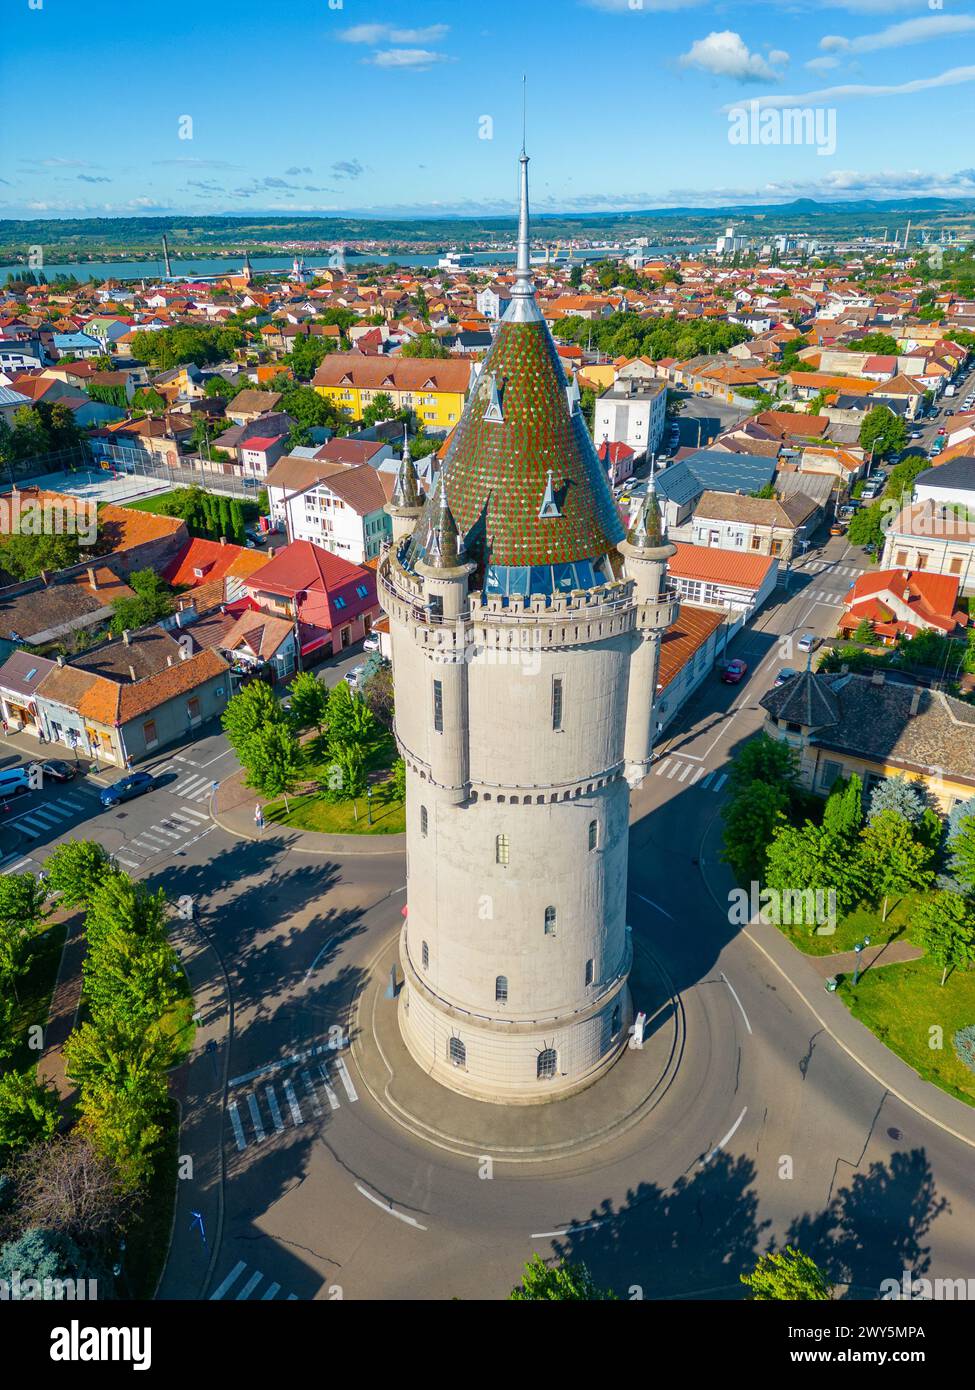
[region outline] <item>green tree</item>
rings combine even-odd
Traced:
[[[615,1301],[617,1296],[611,1291],[601,1289],[596,1285],[585,1263],[569,1263],[563,1259],[556,1265],[550,1268],[536,1252],[525,1266],[521,1282],[509,1295],[509,1301]]]
[[[931,898],[918,903],[912,915],[911,936],[942,969],[941,986],[945,984],[948,971],[970,964],[975,958],[975,912],[970,902],[960,895],[950,891],[941,891]]]
[[[847,351],[893,356],[897,356],[899,351],[896,339],[891,335],[878,331],[867,334],[844,345]]]
[[[269,798],[283,796],[287,813],[289,809],[289,794],[293,792],[304,776],[300,746],[290,725],[279,722],[262,727],[249,738],[240,756],[246,771],[246,784]]]
[[[68,840],[58,845],[46,859],[44,866],[49,890],[58,896],[60,906],[70,908],[87,905],[97,889],[114,867],[112,860],[100,843],[92,841]]]
[[[792,1246],[787,1246],[783,1252],[771,1252],[761,1256],[752,1272],[740,1274],[741,1282],[750,1289],[750,1299],[756,1301],[828,1301],[832,1298],[833,1288],[826,1275],[811,1258]]]
[[[166,399],[152,387],[141,387],[134,393],[132,403],[133,410],[140,412],[145,412],[155,416],[164,414],[166,409]],[[211,394],[208,389],[207,394]]]
[[[328,705],[328,722],[330,737],[335,742],[364,745],[370,743],[376,736],[377,726],[375,717],[361,696],[352,692],[346,682],[342,679],[330,690]]]
[[[17,978],[25,968],[27,945],[36,932],[45,915],[46,887],[30,873],[0,875],[0,981],[12,988],[18,1001]]]
[[[221,719],[224,731],[239,760],[245,763],[245,750],[253,736],[267,726],[283,723],[286,715],[266,682],[254,679],[229,701]]]
[[[24,580],[38,577],[43,571],[56,572],[79,563],[81,556],[81,549],[78,535],[69,533],[32,535],[24,532],[14,532],[5,536],[0,547],[0,564],[14,580]]]
[[[875,786],[871,794],[867,819],[872,820],[884,811],[893,811],[913,826],[918,825],[927,806],[927,798],[923,787],[916,782],[909,782],[905,777],[898,775],[887,776]]]
[[[400,351],[402,357],[430,359],[430,358],[443,359],[449,358],[450,354],[448,350],[434,334],[425,332],[420,334],[414,339],[407,341],[402,347]]]
[[[745,743],[735,755],[729,773],[730,790],[733,794],[756,781],[783,787],[791,791],[797,780],[797,760],[795,752],[787,743],[773,738],[763,733]]]
[[[174,604],[169,586],[154,569],[146,569],[131,573],[128,583],[134,591],[134,597],[120,597],[112,600],[113,615],[110,626],[112,633],[118,637],[125,631],[132,631],[152,625],[173,612]]]
[[[363,794],[366,788],[365,760],[361,745],[355,742],[338,740],[332,742],[330,749],[332,762],[328,770],[325,795],[326,800],[335,802],[352,801]]]
[[[96,949],[100,940],[117,927],[134,936],[148,942],[162,943],[166,938],[166,897],[162,889],[152,892],[144,882],[132,879],[118,868],[106,873],[90,896],[85,922],[89,953]]]
[[[86,1002],[95,1027],[115,1030],[120,1036],[133,1037],[152,1027],[175,1002],[180,994],[178,982],[182,974],[176,955],[168,942],[138,935],[118,923],[114,923],[90,944],[83,966]]]
[[[397,757],[392,766],[390,779],[392,783],[395,797],[399,800],[405,800],[406,792],[406,765],[404,759]]]
[[[862,828],[864,817],[862,800],[863,794],[862,780],[853,773],[848,781],[839,780],[832,788],[824,809],[822,824],[823,830],[835,840],[845,839],[853,843]]]
[[[32,1075],[11,1070],[0,1077],[0,1150],[19,1151],[49,1139],[55,1131],[59,1122],[58,1095],[53,1086],[39,1084]]]
[[[766,885],[777,892],[783,909],[788,905],[789,919],[812,927],[817,925],[815,894],[833,894],[837,914],[844,917],[860,900],[866,885],[857,859],[843,840],[835,839],[822,827],[807,821],[802,827],[783,826],[778,829],[767,852]]]
[[[777,829],[784,824],[789,805],[789,794],[785,787],[777,784],[756,780],[738,787],[736,794],[726,802],[722,811],[724,830],[721,858],[730,866],[739,882],[760,881],[764,878],[767,852]]]
[[[859,644],[868,645],[874,640],[874,631],[872,622],[868,618],[863,618],[859,623],[853,634],[853,640]]]
[[[110,1297],[113,1289],[112,1277],[106,1268],[80,1249],[76,1242],[64,1233],[40,1228],[30,1228],[0,1247],[0,1278],[9,1284],[18,1276],[22,1287],[27,1280],[37,1280],[38,1287],[35,1295],[38,1299],[51,1300],[64,1298],[65,1281],[95,1279],[100,1297]]]
[[[362,412],[362,423],[367,426],[371,426],[376,423],[394,418],[397,414],[398,410],[391,396],[385,392],[378,392]]]
[[[895,811],[883,810],[869,822],[861,833],[862,857],[873,896],[883,900],[882,920],[886,921],[889,899],[892,894],[921,889],[929,885],[933,878],[931,865],[933,856],[929,847],[916,839],[910,823]]]
[[[867,507],[859,507],[851,519],[847,532],[847,538],[850,544],[860,546],[875,552],[882,550],[885,537],[885,509],[882,502],[878,501]]]
[[[309,670],[298,673],[291,682],[289,688],[291,720],[298,729],[314,728],[321,734],[326,722],[329,699],[327,687]]]
[[[908,441],[908,430],[903,418],[897,415],[886,406],[878,405],[869,411],[864,418],[859,433],[859,445],[866,450],[872,450],[877,457],[884,457],[905,447]]]
[[[949,822],[948,838],[949,864],[958,880],[969,893],[975,893],[975,797],[959,808],[964,811],[970,807],[970,813],[959,816],[955,821],[953,812]]]

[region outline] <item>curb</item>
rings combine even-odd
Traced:
[[[332,849],[320,849],[299,843],[287,844],[287,850],[332,858],[344,855],[370,857],[405,852],[405,832],[399,832],[395,835],[368,837],[338,835],[330,837],[343,843]],[[265,836],[238,829],[228,823],[218,815],[211,795],[209,809],[212,821],[227,833],[254,843],[265,843]],[[395,844],[387,844],[374,848],[358,847],[365,838],[395,840]],[[304,837],[319,835],[320,832],[298,830],[290,828],[281,828],[282,832]],[[267,824],[267,830],[273,828]]]
[[[747,926],[741,933],[769,962],[792,988],[826,1034],[873,1080],[920,1117],[971,1148],[975,1148],[975,1138],[964,1135],[926,1110],[921,1104],[912,1100],[881,1076],[841,1038],[815,1008],[813,1003],[787,971],[750,932]],[[710,896],[720,909],[721,904],[712,887],[708,876],[704,871],[704,843],[720,811],[718,807],[702,833],[698,855],[701,877]],[[891,1057],[910,1070],[909,1065],[889,1049],[870,1030],[866,1030]],[[955,1099],[935,1086],[936,1091],[950,1100]],[[919,1083],[927,1087],[933,1084],[917,1077]],[[797,948],[787,943],[793,951]],[[858,1022],[849,1014],[851,1021]]]

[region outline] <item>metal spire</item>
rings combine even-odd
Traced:
[[[404,440],[402,456],[397,474],[392,500],[394,506],[415,509],[421,505],[416,470],[410,455],[408,439],[408,427],[404,422]]]
[[[525,119],[523,106],[523,138],[520,158],[520,199],[515,282],[511,290],[511,303],[505,317],[521,321],[540,318],[540,314],[534,301],[534,287],[531,276],[530,259],[530,228],[528,178],[528,157],[525,146]]]

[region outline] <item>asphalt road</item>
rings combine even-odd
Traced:
[[[536,1166],[497,1162],[489,1179],[482,1164],[427,1146],[392,1123],[371,1100],[347,1052],[343,1068],[319,1052],[379,945],[400,921],[406,875],[400,855],[340,861],[275,851],[271,844],[222,849],[204,873],[210,915],[237,1004],[224,1139],[228,1176],[222,1238],[210,1288],[210,1298],[503,1298],[534,1250],[586,1259],[597,1278],[630,1298],[740,1297],[738,1274],[773,1240],[792,1239],[831,1264],[862,1298],[907,1268],[919,1275],[966,1276],[975,1224],[970,1150],[891,1097],[818,1027],[772,966],[729,924],[726,904],[714,898],[700,870],[716,825],[728,759],[759,722],[758,699],[789,655],[788,638],[808,628],[829,631],[843,592],[862,563],[839,538],[805,563],[767,611],[730,648],[750,662],[749,678],[737,688],[706,682],[666,743],[634,806],[630,866],[630,922],[679,989],[687,1040],[676,1079],[649,1118],[621,1138],[574,1160]]]

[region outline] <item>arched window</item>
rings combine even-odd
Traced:
[[[589,823],[588,838],[588,846],[590,851],[596,849],[598,844],[598,822],[594,820]]]
[[[555,906],[546,906],[544,916],[544,931],[546,935],[554,935],[556,931],[556,925],[557,915]]]
[[[557,1053],[555,1049],[547,1048],[539,1053],[537,1059],[537,1079],[550,1079],[555,1076],[557,1068]]]
[[[428,970],[429,964],[429,950],[427,942],[423,940],[421,955],[423,968]]]
[[[466,1048],[464,1043],[457,1037],[450,1037],[448,1047],[448,1059],[455,1066],[464,1068],[466,1065]]]
[[[420,831],[422,836],[426,837],[428,832],[428,814],[426,806],[420,806]]]
[[[496,1002],[502,1003],[506,1003],[508,999],[508,982],[507,977],[503,976],[496,977],[495,992]]]
[[[499,834],[496,838],[496,863],[503,866],[507,866],[509,862],[509,849],[508,836],[505,834]]]

